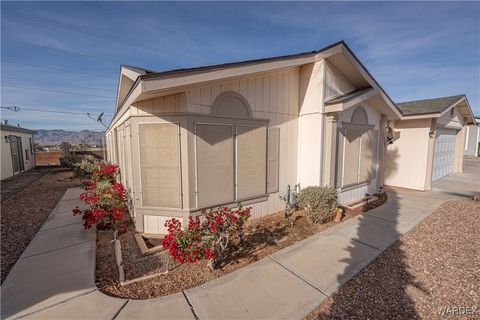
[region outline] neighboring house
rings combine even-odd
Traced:
[[[35,157],[33,135],[35,131],[7,124],[0,124],[1,138],[1,180],[8,178],[23,171],[31,169],[35,167]]]
[[[288,56],[212,66],[161,72],[126,66],[121,66],[116,106],[116,114],[106,132],[109,160],[120,165],[122,182],[128,190],[130,211],[138,231],[149,233],[165,233],[164,222],[173,216],[184,220],[204,208],[241,203],[253,207],[253,215],[257,217],[283,210],[286,204],[277,196],[299,182],[302,187],[313,185],[337,187],[340,202],[346,204],[362,199],[366,193],[374,194],[383,183],[386,123],[400,119],[401,114],[392,101],[343,41],[320,50]]]
[[[388,185],[420,190],[430,190],[433,182],[452,173],[463,172],[463,157],[467,125],[474,123],[473,115],[465,94],[447,97],[399,103],[396,104],[402,113],[402,119],[390,122],[392,144],[388,146],[385,167],[385,184]]]
[[[466,140],[465,142],[464,155],[468,156],[472,156],[479,157],[480,139],[480,117],[475,117],[475,124],[470,124],[472,125],[467,126]]]

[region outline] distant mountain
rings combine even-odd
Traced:
[[[104,132],[92,131],[88,130],[76,131],[70,131],[55,129],[52,130],[38,129],[34,135],[34,142],[42,145],[46,144],[55,145],[60,144],[63,142],[67,142],[73,144],[79,144],[83,142],[84,139],[86,144],[99,144],[104,135]]]

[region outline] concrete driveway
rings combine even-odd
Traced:
[[[464,168],[463,173],[453,174],[436,181],[432,184],[432,190],[436,192],[440,192],[453,195],[472,197],[475,195],[480,193],[480,158],[466,157],[464,159]]]

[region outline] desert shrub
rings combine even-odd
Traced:
[[[213,269],[217,267],[219,262],[223,259],[229,244],[232,237],[239,236],[241,240],[244,225],[250,216],[251,208],[242,208],[241,205],[238,209],[234,210],[224,207],[215,208],[202,211],[202,217],[189,217],[189,221],[187,226],[183,229],[180,220],[173,218],[165,223],[168,233],[164,238],[162,244],[173,259],[181,263],[187,262],[192,263],[205,259],[209,260],[208,266]]]
[[[76,163],[79,163],[81,160],[81,158],[77,156],[72,155],[68,155],[68,156],[61,157],[59,160],[61,165],[70,168],[74,168]]]
[[[335,207],[337,199],[337,192],[335,188],[313,186],[309,186],[309,187],[302,189],[299,194],[299,201],[300,205],[307,209],[307,213],[309,220],[313,223],[323,223],[328,222],[331,218],[332,213],[331,212],[334,207]]]
[[[92,156],[89,155],[82,157],[80,162],[75,163],[73,169],[76,175],[81,178],[85,179],[89,179],[92,175],[98,168],[98,164],[99,162]]]

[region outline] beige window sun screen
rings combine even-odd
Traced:
[[[359,162],[360,143],[361,131],[360,129],[353,129],[349,128],[345,130],[345,139],[344,143],[345,153],[344,159],[345,159],[344,165],[343,180],[343,186],[346,186],[354,184],[358,182]]]
[[[232,125],[202,124],[196,124],[196,145],[197,167],[197,191],[198,207],[206,207],[234,201],[234,177],[233,140]]]
[[[180,208],[181,197],[180,192],[179,143],[178,125],[174,123],[157,123],[155,124],[140,124],[139,129],[140,163],[142,187],[142,198],[143,206],[148,207],[157,207]]]
[[[361,148],[360,167],[360,171],[359,182],[362,182],[370,180],[372,176],[372,169],[373,151],[374,147],[373,130],[364,130],[361,137]]]
[[[266,127],[237,126],[237,200],[240,200],[257,196],[265,195],[266,193]]]

